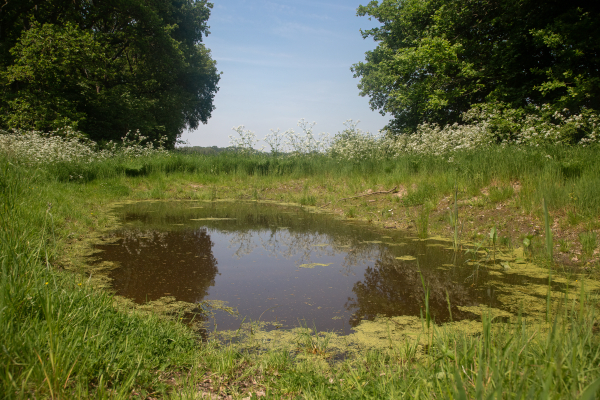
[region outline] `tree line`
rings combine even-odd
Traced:
[[[130,130],[139,130],[152,141],[166,136],[168,146],[173,146],[184,129],[197,127],[209,119],[214,108],[213,102],[220,76],[209,50],[201,40],[209,33],[208,21],[212,4],[204,0],[7,0],[0,8],[0,128],[48,131],[69,127],[75,128],[97,142],[119,140]]]
[[[129,131],[139,130],[153,142],[165,136],[171,148],[184,129],[195,129],[210,118],[220,76],[214,60],[202,40],[209,32],[208,21],[212,4],[204,0],[7,0],[0,7],[0,129],[52,131],[66,127],[75,128],[97,142],[118,140]],[[372,37],[378,46],[365,54],[367,59],[352,66],[355,77],[360,78],[360,95],[369,97],[371,108],[393,117],[385,129],[395,134],[412,133],[422,123],[450,124],[461,121],[461,115],[472,108],[489,106],[521,115],[536,113],[543,104],[547,117],[549,109],[572,115],[600,111],[600,3],[580,0],[565,1],[553,0],[375,0],[357,9],[358,15],[377,19],[381,26],[361,32],[364,38]]]
[[[382,26],[361,32],[364,38],[371,37],[378,43],[376,49],[366,53],[366,60],[352,66],[355,77],[359,77],[361,95],[370,97],[371,108],[393,117],[386,129],[397,134],[413,132],[422,122],[445,124],[459,122],[461,114],[474,107],[489,105],[533,114],[543,105],[550,105],[554,110],[573,114],[600,109],[600,2],[578,0],[382,0],[358,7],[358,15],[376,19]]]

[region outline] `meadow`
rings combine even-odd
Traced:
[[[283,140],[293,134],[272,132],[270,153],[254,151],[255,138],[241,126],[232,140],[233,150],[211,154],[200,154],[182,149],[169,151],[146,145],[139,135],[127,143],[100,151],[78,137],[49,139],[40,135],[3,136],[0,164],[1,277],[0,286],[0,391],[6,399],[45,398],[289,398],[453,398],[517,399],[526,398],[593,399],[600,388],[600,356],[597,294],[586,290],[583,278],[599,278],[598,232],[600,223],[600,149],[593,134],[578,146],[524,138],[498,144],[486,136],[485,130],[472,130],[471,142],[449,128],[424,128],[418,138],[404,143],[363,133],[352,125],[329,142],[312,134],[311,125],[305,123],[295,142]],[[232,343],[202,342],[195,332],[175,318],[118,308],[109,290],[97,288],[91,278],[70,268],[74,248],[85,248],[88,239],[109,229],[115,224],[108,210],[115,201],[149,199],[250,200],[292,203],[366,221],[382,229],[407,229],[422,237],[441,235],[452,239],[457,249],[475,246],[484,249],[521,249],[532,261],[565,276],[577,276],[582,283],[574,292],[567,284],[557,303],[548,303],[544,322],[520,317],[500,323],[482,314],[480,331],[470,334],[437,326],[427,311],[427,282],[423,282],[422,338],[428,343],[391,342],[386,350],[367,351],[343,360],[328,359],[325,335],[307,329],[297,337],[293,351],[241,348]]]

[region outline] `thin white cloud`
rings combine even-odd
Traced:
[[[305,12],[306,8],[303,2],[299,8],[297,5],[299,3],[294,3],[294,6],[292,6],[273,1],[264,1],[267,10],[274,12],[278,15],[287,15],[297,19],[299,18],[304,19],[308,19],[326,21],[332,21],[335,19],[325,13]]]
[[[348,69],[350,68],[349,64],[345,63],[310,62],[302,61],[304,60],[298,58],[294,59],[287,59],[285,60],[273,58],[251,58],[235,57],[221,56],[217,55],[213,55],[213,59],[217,60],[217,65],[221,67],[220,62],[227,62],[266,67],[273,68],[290,68],[313,69]]]
[[[307,25],[296,22],[281,22],[278,26],[273,28],[271,32],[276,35],[286,38],[296,38],[300,35],[308,35],[317,37],[322,39],[323,37],[341,39],[345,36],[335,31],[320,27]]]
[[[267,3],[271,3],[276,4],[283,8],[286,7],[291,7],[281,3],[291,3],[295,5],[301,4],[300,8],[304,9],[309,8],[309,9],[320,8],[327,8],[331,9],[351,11],[355,11],[361,3],[367,4],[368,0],[364,1],[356,0],[355,5],[350,6],[346,4],[342,4],[338,3],[317,1],[304,0],[300,3],[294,0],[292,1],[281,1],[281,0],[277,2],[273,1],[267,1]]]

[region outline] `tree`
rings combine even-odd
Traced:
[[[600,109],[600,31],[600,4],[578,0],[568,2],[553,0],[543,2],[532,0],[384,0],[371,2],[358,8],[358,16],[368,15],[378,20],[383,26],[361,32],[364,38],[372,37],[378,44],[375,50],[366,53],[366,61],[353,64],[354,77],[360,77],[359,87],[361,96],[369,96],[371,108],[379,110],[383,114],[390,113],[394,118],[386,128],[394,133],[411,133],[419,123],[427,122],[443,124],[458,122],[461,114],[477,104],[500,103],[515,109],[525,109],[549,103],[558,109],[568,108],[573,114],[585,109]]]
[[[88,0],[25,0],[4,3],[0,16],[0,104],[2,112],[0,123],[4,128],[33,129],[47,131],[67,126],[74,126],[96,141],[120,140],[128,131],[137,129],[154,141],[166,135],[168,145],[173,146],[185,127],[193,129],[210,118],[220,76],[208,50],[201,41],[209,33],[207,23],[212,5],[204,0],[119,0],[92,2]]]

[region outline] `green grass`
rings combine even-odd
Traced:
[[[343,178],[352,187],[392,186],[399,183],[408,187],[408,193],[403,200],[405,206],[421,205],[428,201],[434,202],[442,196],[450,194],[457,183],[462,193],[474,195],[481,189],[494,183],[490,190],[490,201],[499,202],[510,198],[513,190],[507,183],[514,181],[522,182],[523,190],[519,197],[522,206],[526,208],[537,207],[545,197],[550,210],[570,205],[584,216],[597,215],[600,211],[600,167],[595,161],[599,151],[596,146],[585,148],[557,147],[518,149],[511,147],[456,154],[453,163],[449,163],[442,157],[407,155],[398,159],[381,161],[365,160],[361,163],[347,163],[319,155],[308,157],[272,157],[260,154],[246,156],[225,152],[214,155],[191,154],[183,152],[174,152],[169,155],[130,160],[122,159],[86,164],[56,164],[38,170],[46,179],[64,182],[85,183],[100,180],[130,178],[134,180],[162,176],[183,175],[197,178],[199,182],[209,185],[235,181],[240,178],[253,177],[268,181],[292,179],[319,179],[325,183],[332,179]],[[127,195],[126,184],[110,189],[120,196]],[[572,171],[571,165],[578,165],[576,173]]]
[[[443,196],[469,196],[491,186],[490,203],[512,201],[526,213],[543,213],[542,198],[550,215],[556,210],[569,210],[568,223],[593,225],[600,213],[600,148],[553,147],[529,149],[499,148],[455,155],[452,165],[441,157],[407,156],[394,160],[346,163],[318,155],[307,157],[272,157],[258,154],[245,157],[234,153],[203,155],[174,152],[167,155],[130,160],[118,159],[88,164],[57,164],[36,168],[0,161],[0,339],[0,391],[6,399],[45,398],[130,398],[134,392],[143,397],[194,398],[203,390],[246,398],[248,392],[262,391],[270,398],[535,398],[578,399],[597,390],[600,360],[598,337],[597,299],[584,292],[553,310],[551,325],[519,318],[510,324],[494,323],[483,317],[480,334],[471,335],[432,326],[428,351],[409,343],[395,343],[387,350],[371,351],[338,363],[321,357],[327,354],[327,335],[309,330],[299,338],[299,346],[315,356],[299,357],[284,351],[243,352],[235,346],[200,342],[198,336],[180,323],[162,317],[116,310],[111,295],[94,289],[87,276],[59,271],[69,244],[109,225],[106,206],[113,201],[127,199],[197,198],[268,199],[318,206],[373,189],[404,186],[409,194],[393,206],[411,210],[420,235],[428,235],[430,208]],[[580,235],[582,250],[590,257],[598,246],[595,232]],[[358,218],[369,203],[364,208],[349,203],[346,216]],[[365,218],[388,218],[387,210],[373,209]],[[518,194],[508,185],[517,180],[522,186]],[[529,242],[547,251],[537,236]]]
[[[504,187],[497,187],[495,186],[490,188],[488,197],[490,202],[495,203],[506,201],[512,197],[514,193],[514,189],[510,186]]]
[[[591,256],[598,246],[597,236],[596,232],[582,232],[579,236],[580,241],[582,246],[583,253],[587,256]]]

